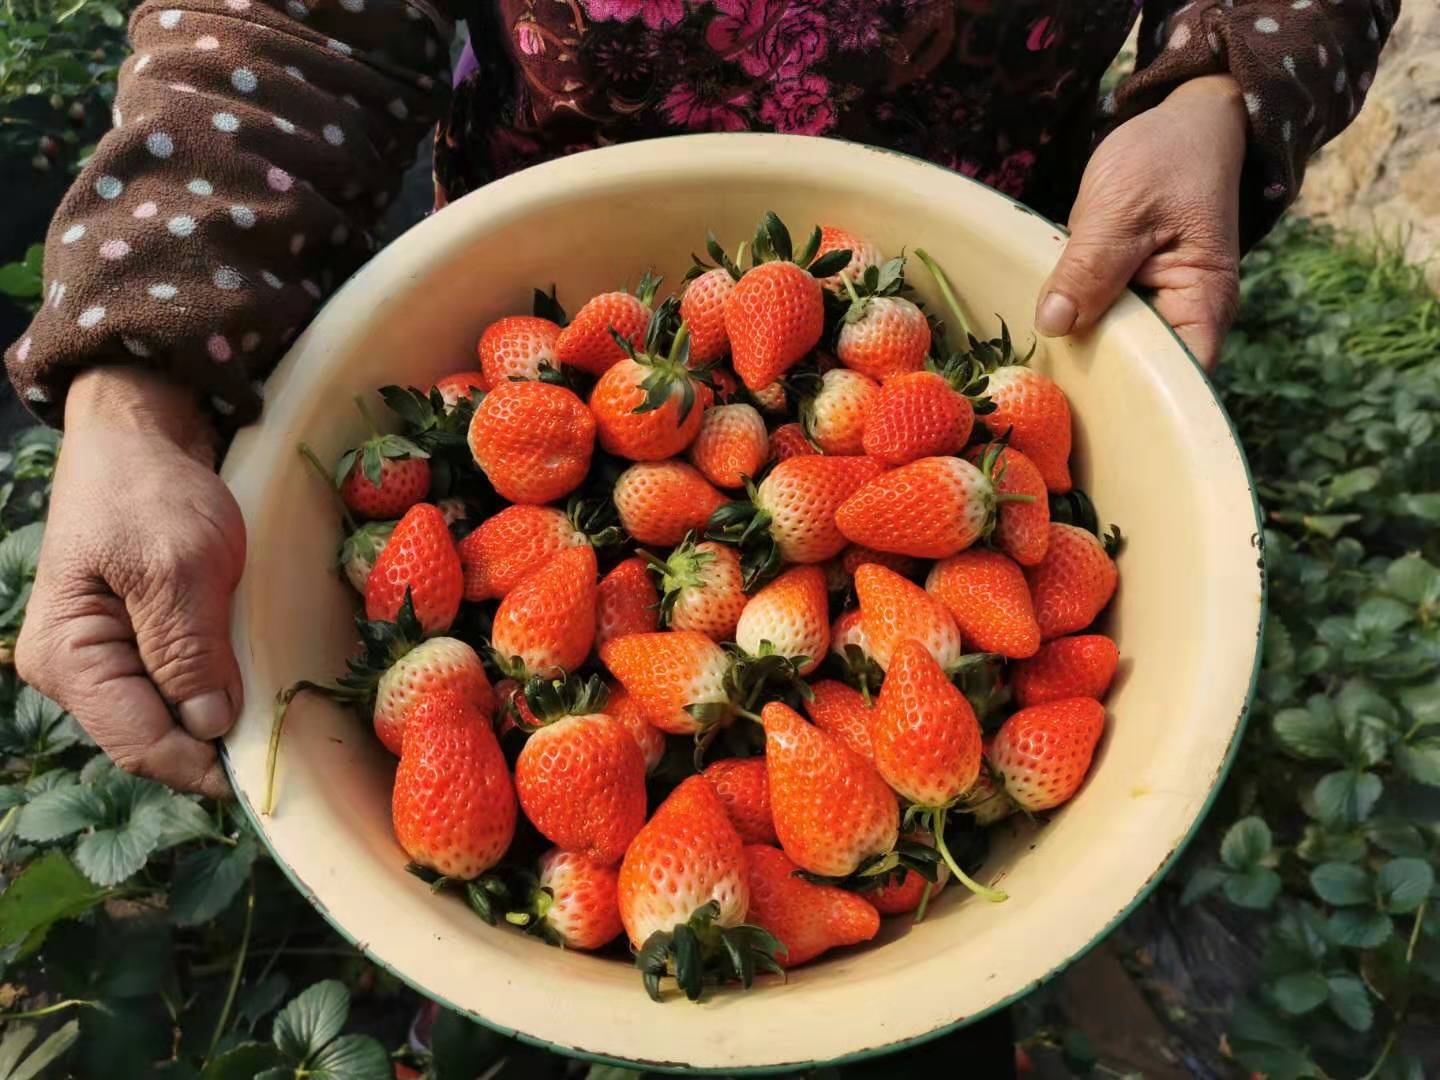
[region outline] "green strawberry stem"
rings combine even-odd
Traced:
[[[275,778],[280,742],[288,709],[296,696],[305,691],[319,692],[335,700],[347,700],[350,696],[345,691],[302,680],[277,694],[271,732],[267,747],[266,772],[266,785],[261,810],[262,815],[269,816],[273,811],[275,803]]]
[[[1024,503],[1031,503],[1035,501],[1035,496],[1029,494],[1013,493],[997,493],[995,497],[997,503],[1005,503],[1009,502]]]
[[[917,248],[914,253],[934,279],[947,305],[954,316],[961,334],[962,345],[968,342],[971,335],[968,321],[960,307],[959,301],[945,273],[925,250]]]
[[[372,437],[378,437],[380,433],[375,420],[363,395],[356,394],[353,400],[357,408],[366,424],[370,432]]]
[[[338,480],[324,465],[310,446],[302,441],[298,446],[298,450],[301,455],[325,481],[329,489],[333,492],[338,489]],[[348,532],[354,533],[359,527],[344,502],[340,500],[341,513]]]
[[[684,350],[688,343],[690,335],[690,330],[687,323],[682,320],[674,336],[667,358],[670,364],[675,365],[680,363]]]
[[[944,807],[928,811],[936,847],[951,871],[961,883],[973,893],[993,903],[1003,902],[1008,899],[1008,894],[1002,890],[986,887],[973,880],[959,865],[950,852],[944,838],[944,832],[947,813]]]
[[[936,887],[936,883],[932,882],[927,882],[919,904],[916,910],[916,914],[914,920],[915,925],[922,922],[928,909],[928,905]]]

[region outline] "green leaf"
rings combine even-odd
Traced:
[[[1376,875],[1376,884],[1382,905],[1389,914],[1407,914],[1416,910],[1428,896],[1434,885],[1434,872],[1427,861],[1417,858],[1397,858],[1386,862]]]
[[[334,1039],[315,1054],[307,1067],[308,1076],[316,1080],[393,1080],[394,1068],[383,1045],[372,1037],[356,1034],[347,1034]]]
[[[0,1044],[0,1080],[33,1080],[46,1075],[45,1070],[65,1053],[79,1039],[79,1019],[72,1019],[51,1033],[23,1062],[21,1056],[36,1036],[37,1028],[30,1024],[8,1025]]]
[[[1395,762],[1405,773],[1418,782],[1433,786],[1440,786],[1440,739],[1431,739],[1397,746],[1394,751]]]
[[[23,263],[18,262],[0,265],[0,292],[16,299],[32,299],[40,296],[43,290],[43,279]]]
[[[1275,981],[1271,989],[1276,1002],[1282,1010],[1291,1015],[1302,1015],[1313,1010],[1326,1001],[1329,995],[1329,989],[1326,979],[1317,971],[1286,974]]]
[[[1222,861],[1233,870],[1241,871],[1250,869],[1271,851],[1272,837],[1269,827],[1262,818],[1251,816],[1237,821],[1225,834],[1220,851]]]
[[[350,1005],[349,994],[343,983],[335,980],[326,980],[310,986],[285,1006],[276,1017],[273,1034],[274,1044],[288,1060],[303,1063],[338,1035],[348,1018]]]
[[[1355,615],[1355,627],[1362,632],[1371,635],[1392,634],[1413,620],[1415,613],[1413,608],[1400,600],[1384,596],[1372,596],[1363,601],[1357,609]]]
[[[1334,476],[1330,481],[1328,493],[1330,499],[1335,502],[1348,501],[1356,496],[1374,489],[1381,479],[1381,470],[1372,466],[1367,466]]]
[[[1186,883],[1181,899],[1182,905],[1189,905],[1210,894],[1222,886],[1231,875],[1228,871],[1213,867],[1203,867],[1192,874]]]
[[[1382,783],[1379,777],[1371,773],[1354,770],[1344,770],[1327,774],[1315,786],[1314,797],[1318,818],[1327,825],[1343,827],[1360,823],[1368,817],[1382,791]]]
[[[0,750],[33,759],[46,757],[58,753],[83,740],[84,735],[78,724],[57,704],[26,684],[19,688],[10,716],[0,716]]]
[[[159,829],[157,850],[164,850],[192,840],[213,837],[216,831],[211,817],[200,803],[180,795],[172,795],[165,798],[153,799],[137,812],[153,816]]]
[[[104,899],[105,893],[84,878],[62,851],[50,851],[31,864],[0,893],[0,948],[23,943],[31,948],[38,946],[48,928],[59,920],[79,915]]]
[[[1415,606],[1440,604],[1440,570],[1417,554],[1411,554],[1395,560],[1386,568],[1384,575],[1385,586],[1391,594]]]
[[[449,1009],[440,1009],[431,1030],[432,1064],[436,1080],[470,1080],[501,1059],[514,1045],[512,1040]]]
[[[1346,1025],[1356,1031],[1363,1032],[1369,1030],[1373,1023],[1373,1007],[1370,995],[1362,980],[1352,975],[1333,975],[1327,980],[1328,1002],[1331,1009]]]
[[[1272,725],[1277,738],[1285,749],[1302,758],[1343,761],[1346,749],[1337,719],[1332,710],[1319,711],[1302,708],[1283,709],[1275,715]]]
[[[258,1022],[276,1009],[284,998],[289,988],[289,978],[284,974],[277,971],[267,976],[260,982],[249,986],[240,994],[236,1004],[237,1015],[252,1031]]]
[[[1440,678],[1426,684],[1401,688],[1398,693],[1399,702],[1409,716],[1414,726],[1421,728],[1440,724]]]
[[[160,835],[160,823],[156,818],[136,814],[127,821],[112,828],[99,829],[82,837],[76,847],[74,854],[76,865],[95,883],[102,886],[113,886],[129,878],[143,867],[149,856],[156,849]]]
[[[252,1080],[263,1071],[275,1067],[282,1059],[278,1050],[273,1045],[257,1043],[243,1043],[210,1061],[201,1074],[201,1080]],[[286,1069],[281,1073],[289,1080],[293,1080],[293,1070]]]
[[[1440,524],[1440,493],[1406,493],[1396,498],[1394,506],[1395,513],[1419,518],[1432,523]]]
[[[52,789],[33,798],[20,812],[17,827],[17,835],[26,840],[38,843],[50,842],[67,837],[83,829],[101,824],[106,818],[106,809],[102,798],[93,788],[83,785],[70,785]]]
[[[1338,945],[1359,948],[1373,948],[1381,944],[1389,938],[1393,929],[1391,919],[1382,913],[1356,908],[1346,908],[1334,912],[1326,924],[1331,939]]]
[[[1362,867],[1348,863],[1328,862],[1316,867],[1310,874],[1311,885],[1317,895],[1328,904],[1340,907],[1370,903],[1374,898],[1369,876]]]
[[[185,853],[176,867],[170,903],[170,916],[179,925],[190,926],[210,921],[226,909],[249,877],[252,866],[258,854],[258,846],[250,834],[244,834],[234,847],[209,847]]]
[[[1281,879],[1275,871],[1262,867],[1255,868],[1229,876],[1223,886],[1223,893],[1232,904],[1243,908],[1261,910],[1268,908],[1279,894],[1281,887]]]

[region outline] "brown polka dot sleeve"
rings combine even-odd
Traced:
[[[47,237],[43,305],[29,329],[7,352],[8,369],[19,392],[42,417],[58,424],[71,375],[100,363],[139,362],[164,367],[229,423],[243,423],[259,412],[259,380],[321,300],[375,248],[368,230],[393,194],[401,174],[446,96],[449,25],[427,6],[395,0],[187,0],[151,1],[135,10],[129,28],[135,50],[120,72],[113,126],[58,210]]]
[[[1229,72],[1241,86],[1250,117],[1251,147],[1242,194],[1242,236],[1247,246],[1266,233],[1298,193],[1308,156],[1346,127],[1360,108],[1373,77],[1379,53],[1399,12],[1399,0],[1200,0],[1182,4],[1172,0],[1145,0],[1136,73],[1118,89],[1114,100],[1105,103],[1118,122],[1154,105],[1179,83],[1201,75]]]

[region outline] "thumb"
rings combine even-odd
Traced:
[[[1143,262],[1157,248],[1157,240],[1149,229],[1139,226],[1125,207],[1105,205],[1081,198],[1070,218],[1071,236],[1038,296],[1035,320],[1036,332],[1047,337],[1059,337],[1091,327],[1116,301]]]

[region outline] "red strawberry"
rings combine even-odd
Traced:
[[[827,679],[817,681],[811,685],[812,697],[804,703],[811,721],[816,727],[837,739],[865,759],[873,762],[873,748],[870,729],[873,716],[873,708],[858,691],[841,682]]]
[[[1106,636],[1093,634],[1058,638],[1042,646],[1032,658],[1014,666],[1012,684],[1016,702],[1023,708],[1072,697],[1104,698],[1117,668],[1119,655],[1115,643]]]
[[[741,488],[745,479],[758,475],[770,456],[770,446],[764,420],[752,406],[744,404],[730,404],[705,409],[698,433],[689,448],[688,457],[706,479],[718,488]]]
[[[707,364],[719,359],[728,351],[729,343],[724,322],[724,304],[735,284],[735,280],[726,268],[717,267],[698,275],[688,283],[682,296],[679,312],[681,318],[690,329],[692,363]]]
[[[853,579],[856,570],[862,565],[869,563],[884,566],[905,578],[916,574],[920,568],[919,561],[909,556],[886,552],[858,545],[850,545],[841,553],[841,567],[846,579]]]
[[[831,949],[871,940],[879,930],[880,920],[876,909],[861,896],[837,887],[817,885],[794,875],[797,867],[784,852],[770,846],[757,844],[745,847],[750,891],[750,904],[747,921],[772,933],[783,947],[776,957],[784,969],[798,966]]]
[[[1007,719],[993,739],[989,760],[1002,777],[1005,792],[1020,808],[1032,812],[1053,808],[1070,799],[1082,784],[1104,727],[1104,708],[1091,698],[1069,698],[1023,709]]]
[[[882,669],[888,670],[893,655],[904,640],[913,639],[921,643],[941,667],[949,672],[959,664],[962,640],[953,618],[945,607],[916,584],[879,565],[867,564],[858,568],[855,575],[855,586],[862,618],[865,649]]]
[[[704,531],[711,514],[726,503],[725,496],[711,486],[694,467],[676,460],[659,462],[641,462],[630,466],[616,479],[612,495],[623,527],[639,543],[669,546],[679,544],[690,531]]]
[[[732,665],[729,655],[706,636],[691,630],[629,635],[615,639],[607,645],[602,660],[634,700],[647,720],[662,731],[674,734],[698,733],[727,720],[734,714],[726,679]]]
[[[567,514],[555,508],[520,504],[507,507],[485,521],[459,543],[458,550],[464,574],[465,600],[474,602],[503,597],[521,581],[563,551],[589,544],[588,539]]]
[[[883,916],[903,914],[919,910],[917,921],[923,916],[923,906],[942,892],[949,879],[949,869],[942,860],[936,868],[936,881],[932,882],[913,869],[901,868],[884,884],[864,894],[865,899]],[[933,848],[933,838],[928,832],[917,831],[904,834],[903,840]]]
[[[495,696],[480,658],[468,644],[451,637],[436,637],[424,641],[406,653],[383,673],[378,682],[372,718],[375,731],[384,746],[398,756],[402,750],[405,718],[417,701],[439,690],[452,691],[472,705],[488,720],[495,708]]]
[[[370,573],[398,523],[389,521],[385,522],[368,522],[361,525],[346,537],[339,554],[339,562],[347,580],[355,590],[363,596]]]
[[[912,301],[896,296],[873,296],[861,298],[851,288],[851,294],[858,304],[841,324],[836,343],[836,354],[844,367],[878,381],[903,373],[918,371],[924,364],[931,345],[930,327],[923,312]]]
[[[782,462],[792,457],[815,455],[819,452],[810,440],[799,423],[793,422],[782,425],[769,435],[770,461],[777,463]]]
[[[762,411],[770,415],[779,416],[787,415],[789,411],[789,400],[783,383],[777,380],[758,389],[752,390],[752,395],[756,403]]]
[[[774,573],[781,563],[818,563],[837,555],[847,542],[836,523],[836,511],[854,492],[880,472],[883,466],[872,458],[854,456],[834,457],[817,455],[790,458],[777,465],[749,495],[749,501],[738,501],[722,507],[712,520],[712,529],[749,546],[747,565],[747,585]]]
[[[586,661],[594,642],[597,601],[595,553],[588,545],[561,552],[510,591],[501,602],[492,622],[491,644],[499,664],[513,677],[536,675],[555,677],[574,670]]]
[[[542,726],[529,736],[515,763],[514,783],[521,808],[540,833],[564,850],[579,852],[604,865],[616,864],[644,823],[646,815],[645,765],[641,750],[628,729],[604,712],[588,711],[603,700],[603,688],[596,679],[592,685],[602,691],[593,696],[581,691],[580,700],[569,704],[569,715],[538,715]]]
[[[843,229],[832,226],[821,226],[821,239],[816,258],[838,251],[850,251],[851,258],[844,269],[822,280],[822,284],[825,288],[837,291],[844,289],[843,279],[848,278],[854,280],[861,276],[868,267],[880,267],[884,260],[879,247],[874,242]]]
[[[997,497],[990,480],[978,468],[959,458],[930,456],[893,469],[869,481],[836,510],[835,521],[841,533],[853,543],[922,558],[943,558],[964,549],[989,532],[994,520]]]
[[[1034,566],[1042,560],[1048,547],[1050,515],[1045,483],[1034,463],[1013,447],[1004,447],[995,454],[993,463],[988,466],[995,489],[1000,496],[1030,496],[1029,500],[1009,499],[1001,502],[993,538],[996,544],[1021,566]],[[992,447],[975,447],[966,454],[967,459],[984,470],[986,457],[993,453]]]
[[[922,458],[959,453],[969,440],[974,421],[973,401],[964,391],[968,383],[969,365],[950,365],[944,371],[918,370],[892,376],[884,381],[868,416],[863,439],[864,452],[880,458],[890,465],[902,465]]]
[[[475,412],[467,437],[475,462],[502,496],[512,502],[539,504],[549,503],[570,493],[584,480],[594,451],[595,419],[587,407],[572,391],[556,385],[534,381],[504,382],[490,391]]]
[[[336,467],[335,481],[342,501],[349,510],[359,517],[373,519],[394,519],[425,498],[430,485],[431,471],[428,453],[406,437],[378,432],[362,398],[356,397],[356,403],[371,430],[371,435],[361,446],[342,455]]]
[[[733,367],[747,388],[754,391],[773,383],[817,345],[823,332],[824,318],[823,290],[820,282],[805,269],[792,262],[780,260],[763,263],[747,271],[724,301],[724,325],[731,347]]]
[[[608,642],[625,635],[653,632],[658,629],[660,595],[650,575],[647,564],[640,557],[632,557],[617,564],[600,582],[597,588],[596,632],[595,639],[596,650],[603,653]]]
[[[973,547],[939,562],[932,567],[925,586],[927,592],[942,603],[954,618],[964,638],[974,648],[1016,660],[1034,655],[1040,644],[1040,634],[1024,573],[1015,562],[1002,553]]]
[[[1045,558],[1037,565],[1026,570],[1042,639],[1046,641],[1082,630],[1091,625],[1113,596],[1118,580],[1117,570],[1102,541],[1087,530],[1075,526],[1052,523],[1049,528],[1049,541]]]
[[[639,286],[638,295],[620,291],[601,294],[587,301],[559,334],[556,343],[556,351],[561,362],[593,376],[601,376],[614,364],[627,357],[625,351],[615,339],[615,333],[635,347],[641,346],[652,314],[650,306],[660,281],[647,274]]]
[[[442,514],[432,504],[420,503],[410,508],[396,526],[367,579],[365,594],[366,617],[371,620],[394,621],[409,589],[416,617],[425,633],[434,634],[448,629],[458,612],[463,586],[460,561]]]
[[[865,452],[862,444],[868,416],[880,389],[875,382],[858,372],[839,368],[824,373],[815,393],[801,403],[801,417],[805,432],[822,453],[833,455],[859,455]]]
[[[587,950],[601,949],[623,931],[618,905],[618,871],[616,867],[603,865],[584,855],[555,848],[541,854],[536,895],[536,914],[548,936],[552,935],[563,947]]]
[[[447,410],[453,409],[461,400],[469,398],[476,391],[485,392],[488,388],[489,384],[481,372],[473,371],[464,371],[445,376],[435,382],[433,389],[440,393]]]
[[[492,323],[483,333],[477,346],[482,371],[488,387],[496,387],[512,379],[538,380],[545,369],[558,372],[561,364],[557,346],[562,331],[560,327],[549,320],[532,316],[507,316]]]
[[[989,374],[986,394],[996,408],[981,419],[996,438],[1009,433],[1009,444],[1024,454],[1037,466],[1050,493],[1061,494],[1069,492],[1072,486],[1068,463],[1072,439],[1070,407],[1065,394],[1054,381],[1028,367],[1014,364],[997,368]]]
[[[664,734],[648,722],[639,706],[620,684],[612,683],[608,688],[608,698],[605,708],[606,714],[629,731],[640,749],[647,774],[651,773],[658,766],[666,748]]]
[[[869,762],[835,738],[807,723],[786,705],[772,701],[763,711],[773,819],[777,835],[786,854],[804,869],[823,876],[844,877],[854,872],[865,859],[892,851],[898,835],[899,813],[895,795]]]
[[[438,691],[421,698],[405,719],[405,743],[395,777],[392,800],[392,815],[396,839],[409,859],[449,877],[472,879],[501,860],[513,837],[516,818],[515,796],[506,763],[487,717],[472,703],[449,691]]]
[[[740,616],[735,632],[735,641],[742,650],[752,656],[778,655],[788,658],[797,665],[796,672],[803,676],[813,671],[824,657],[829,645],[828,594],[823,571],[814,566],[799,566],[786,571],[750,598]]]
[[[777,844],[770,806],[768,770],[764,757],[722,759],[711,764],[702,773],[712,784],[742,840],[748,844]]]
[[[743,844],[709,781],[693,775],[678,786],[631,843],[619,872],[618,893],[620,914],[650,995],[659,1001],[661,978],[673,974],[687,998],[698,999],[706,982],[738,977],[748,987],[756,966],[775,971],[774,953],[779,943],[761,930],[740,925],[751,902]]]
[[[631,348],[629,354],[609,367],[596,383],[588,402],[596,420],[601,446],[611,454],[637,461],[659,461],[683,452],[695,438],[701,426],[704,402],[699,401],[699,391],[709,389],[695,379],[683,360],[689,330],[681,326],[667,355]],[[646,350],[656,349],[662,320],[659,316],[647,334]]]
[[[858,689],[867,705],[872,702],[873,692],[883,680],[883,670],[870,654],[864,633],[862,613],[857,609],[852,609],[837,617],[831,628],[831,651],[849,684]]]
[[[690,537],[662,563],[657,560],[653,565],[661,573],[661,612],[664,623],[671,629],[697,631],[718,642],[734,639],[737,622],[748,601],[744,591],[739,557],[732,547],[709,541],[696,544]]]

